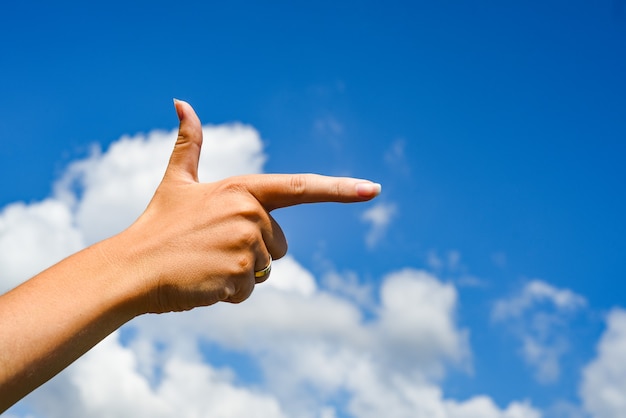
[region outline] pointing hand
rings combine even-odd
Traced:
[[[269,213],[275,209],[304,203],[327,202],[358,202],[370,200],[380,193],[380,185],[364,180],[307,174],[264,174],[233,177],[212,183],[199,183],[197,171],[202,141],[202,129],[200,121],[190,105],[181,101],[175,101],[175,107],[180,121],[179,134],[164,177],[146,211],[125,233],[136,247],[128,249],[142,262],[137,265],[137,277],[143,278],[147,296],[144,308],[146,312],[180,311],[224,301],[237,303],[247,299],[256,284],[268,276],[255,277],[255,272],[263,269],[287,252],[287,243],[282,229]]]

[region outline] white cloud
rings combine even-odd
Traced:
[[[535,409],[527,402],[513,402],[504,410],[500,410],[491,399],[485,396],[477,396],[463,403],[447,402],[448,416],[452,418],[541,418],[541,413]]]
[[[496,320],[519,317],[529,310],[535,308],[537,304],[545,303],[550,304],[560,311],[573,311],[586,305],[586,300],[581,296],[568,289],[559,289],[541,280],[532,280],[525,285],[521,293],[517,296],[496,302],[494,309],[492,313]]]
[[[562,400],[556,400],[545,412],[545,416],[552,418],[589,418],[587,414],[584,411],[581,405],[575,404],[571,402]]]
[[[539,413],[527,403],[513,402],[502,410],[486,395],[462,401],[447,399],[439,385],[450,367],[471,369],[469,331],[459,326],[455,317],[459,298],[455,286],[423,271],[404,269],[384,276],[379,291],[379,304],[356,280],[342,279],[351,289],[342,293],[327,284],[320,290],[313,275],[290,256],[274,264],[271,280],[258,287],[250,299],[241,305],[220,304],[179,314],[149,315],[136,319],[104,341],[47,384],[22,401],[40,417],[150,417],[169,416],[192,417],[333,417],[347,415],[364,418],[381,416],[466,418],[475,416],[501,418],[537,418]],[[144,136],[124,137],[105,152],[96,152],[89,158],[71,165],[55,187],[55,198],[37,204],[8,206],[0,215],[0,242],[17,255],[1,261],[18,276],[24,277],[24,256],[38,269],[87,243],[119,231],[139,215],[161,176],[174,140],[174,133],[154,132]],[[200,178],[206,181],[234,174],[262,171],[263,157],[261,140],[252,128],[236,125],[206,127]],[[390,222],[396,206],[376,205],[364,217],[380,235]],[[239,358],[243,361],[226,361],[227,366],[217,367],[221,353]],[[207,346],[220,348],[214,358],[205,359]],[[1,278],[3,287],[20,279]],[[363,300],[369,300],[369,316],[363,312]],[[8,413],[19,416],[16,408]]]
[[[626,416],[626,312],[622,309],[615,309],[607,316],[607,328],[601,338],[597,348],[597,357],[584,369],[580,392],[585,409],[595,418],[610,418]]]
[[[366,244],[372,249],[381,240],[390,224],[397,211],[396,205],[391,203],[379,202],[374,205],[363,213],[361,219],[370,224],[370,229],[366,236]]]
[[[389,275],[384,282],[381,291],[381,302],[380,321],[377,332],[378,336],[394,341],[393,346],[385,347],[383,357],[393,361],[401,370],[412,364],[420,367],[421,371],[441,375],[443,371],[439,361],[442,357],[453,361],[458,364],[466,364],[469,359],[469,344],[467,331],[458,329],[454,317],[457,301],[457,290],[450,284],[445,284],[426,272],[408,269]]]
[[[317,287],[315,279],[311,273],[306,270],[289,255],[287,255],[281,259],[274,261],[271,274],[272,280],[268,282],[268,286],[285,291],[292,291],[307,296],[311,295],[315,292]]]
[[[535,368],[535,378],[542,383],[551,383],[557,381],[560,375],[560,358],[569,350],[569,343],[562,337],[551,337],[551,341],[545,341],[546,337],[538,337],[529,333],[521,336],[522,340],[522,345],[521,352],[524,359],[527,363]],[[554,330],[550,332],[554,335]]]
[[[586,305],[586,300],[581,296],[568,289],[560,289],[540,280],[534,280],[527,283],[519,294],[505,299],[498,300],[494,305],[492,312],[492,317],[494,321],[506,323],[521,344],[520,351],[523,358],[534,370],[535,378],[541,383],[552,383],[559,379],[560,373],[560,359],[569,350],[569,342],[567,336],[567,324],[572,314]]]
[[[322,281],[324,286],[328,291],[346,298],[365,308],[371,308],[373,304],[372,285],[360,283],[357,274],[353,272],[349,272],[339,273],[335,271],[330,271],[323,276]]]
[[[157,384],[152,384],[146,376],[139,372],[138,363],[145,352],[138,352],[120,344],[118,331],[104,340],[54,380],[31,396],[37,416],[53,418],[81,418],[87,416],[97,418],[156,417],[229,417],[248,416],[278,418],[285,416],[276,400],[269,395],[237,385],[233,380],[233,374],[227,370],[219,370],[201,361],[199,354],[183,356],[171,356],[163,360],[159,366],[162,374]]]
[[[390,382],[387,380],[377,381],[370,379],[361,379],[359,386],[370,384],[370,388],[363,388],[362,395],[351,403],[350,410],[353,416],[361,418],[376,418],[384,416],[403,418],[540,418],[541,414],[526,402],[512,402],[502,411],[488,396],[477,396],[461,402],[444,398],[440,388],[431,384],[418,384],[397,378]]]

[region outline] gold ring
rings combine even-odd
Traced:
[[[269,263],[266,267],[259,271],[255,271],[254,273],[254,277],[257,278],[262,278],[270,274],[271,270],[272,263],[272,259],[270,255],[270,257]]]

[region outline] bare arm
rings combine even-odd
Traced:
[[[269,213],[273,209],[302,203],[325,202],[354,202],[370,200],[380,192],[380,186],[364,180],[327,177],[307,174],[289,175],[255,175],[235,177],[208,184],[198,183],[197,169],[202,140],[201,124],[192,108],[184,102],[176,102],[176,108],[180,121],[179,135],[163,180],[146,210],[138,220],[125,231],[71,256],[0,297],[0,413],[59,372],[116,329],[136,316],[150,312],[157,313],[186,310],[223,301],[237,303],[247,299],[256,284],[264,279],[255,278],[254,272],[263,269],[273,259],[281,258],[288,249],[283,232]]]

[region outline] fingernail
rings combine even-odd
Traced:
[[[182,118],[182,113],[179,109],[177,105],[180,101],[181,102],[179,99],[173,98],[173,100],[176,112],[177,112],[177,116],[179,120],[179,122]]]
[[[361,197],[373,197],[379,195],[381,191],[382,187],[381,185],[377,183],[367,182],[363,182],[356,185],[356,190],[357,194]]]

